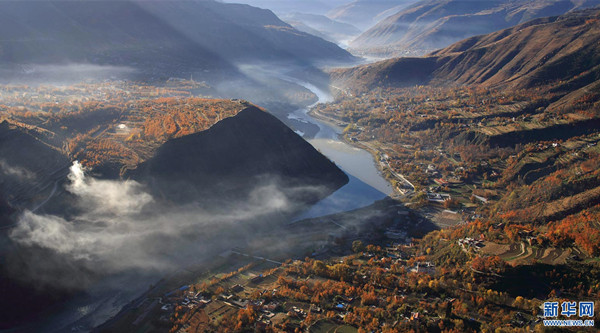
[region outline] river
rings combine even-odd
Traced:
[[[362,149],[357,148],[346,143],[340,139],[341,128],[313,117],[308,113],[315,104],[333,101],[331,94],[310,83],[287,77],[285,79],[300,85],[314,93],[319,98],[316,103],[308,107],[295,110],[287,115],[288,119],[294,120],[300,123],[316,125],[319,131],[311,138],[306,138],[314,147],[338,165],[350,178],[349,183],[344,186],[330,196],[324,199],[307,211],[298,216],[294,220],[317,217],[334,213],[342,212],[364,207],[393,193],[393,189],[390,183],[384,178],[376,167],[376,162],[370,153]],[[296,131],[300,136],[305,136],[304,132],[297,129]]]

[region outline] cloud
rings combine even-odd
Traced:
[[[20,180],[29,180],[34,178],[35,176],[36,175],[32,172],[24,168],[19,167],[15,167],[8,164],[4,159],[0,159],[0,172],[8,176],[15,177],[19,179]]]
[[[289,198],[299,192],[304,193],[322,189],[305,187],[281,189],[276,181],[265,180],[256,187],[245,200],[234,204],[227,202],[226,208],[206,210],[196,205],[174,206],[155,200],[140,183],[129,181],[101,180],[88,176],[79,163],[75,162],[71,168],[66,188],[74,197],[80,212],[70,217],[37,214],[29,211],[22,213],[17,226],[9,233],[12,240],[26,249],[36,249],[44,255],[43,259],[33,254],[27,260],[29,279],[44,284],[72,287],[69,283],[89,280],[85,277],[65,279],[66,271],[69,275],[86,274],[105,276],[133,271],[163,273],[215,255],[234,246],[239,246],[271,231],[273,219],[297,211],[301,206],[291,202]]]
[[[76,160],[71,167],[68,177],[70,184],[67,185],[67,190],[78,197],[81,204],[85,205],[87,210],[101,214],[112,214],[118,216],[126,216],[139,213],[145,206],[154,200],[151,195],[143,191],[142,186],[138,183],[134,181],[98,180],[85,176],[85,172],[80,163]]]

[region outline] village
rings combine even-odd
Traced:
[[[308,332],[322,332],[324,327],[336,327],[344,332],[357,332],[356,328],[344,324],[344,318],[350,314],[352,307],[361,305],[361,297],[350,297],[342,293],[332,295],[331,301],[318,305],[289,299],[286,289],[286,270],[303,264],[302,260],[290,261],[279,266],[275,265],[265,271],[260,271],[271,265],[264,260],[255,260],[237,270],[232,274],[227,274],[220,278],[216,275],[195,284],[184,285],[168,292],[152,301],[148,300],[140,306],[139,315],[131,324],[135,327],[142,328],[149,325],[144,319],[155,317],[152,324],[157,326],[171,324],[179,319],[182,323],[176,332],[202,332],[208,329],[211,323],[219,322],[230,317],[237,317],[238,311],[251,309],[255,317],[255,329],[262,330],[271,327],[280,329],[299,328],[307,317],[326,316],[328,320],[318,321],[308,328]],[[395,265],[405,266],[409,272],[417,274],[436,275],[436,266],[430,262],[408,262],[409,256],[406,251],[412,244],[389,247],[384,249],[371,247],[356,255],[334,259],[330,262],[344,263],[349,260],[368,261],[372,259],[390,266]],[[301,279],[307,285],[327,281],[318,275]],[[242,254],[232,253],[228,260],[245,262],[246,257]],[[420,312],[411,312],[406,321],[419,320]],[[156,312],[159,307],[160,316],[147,316],[151,312]],[[375,249],[376,253],[369,252],[368,249]],[[362,279],[367,280],[367,275],[363,275]]]
[[[335,263],[346,262],[349,255],[363,262],[384,260],[386,265],[403,265],[409,273],[434,275],[436,271],[435,265],[427,261],[406,262],[412,257],[406,250],[413,247],[413,237],[422,235],[436,227],[427,223],[424,217],[415,214],[396,201],[388,198],[370,207],[349,213],[342,213],[329,216],[301,221],[285,226],[281,232],[293,234],[288,240],[290,249],[311,242],[316,244],[302,251],[274,254],[265,250],[236,247],[224,252],[208,267],[188,267],[156,286],[139,300],[124,314],[115,319],[109,326],[148,332],[167,327],[175,322],[181,322],[176,332],[202,332],[211,324],[237,315],[240,310],[252,309],[255,316],[257,328],[300,326],[303,321],[316,315],[326,316],[332,310],[336,315],[337,321],[341,322],[352,307],[361,302],[359,298],[342,295],[333,295],[330,303],[320,306],[306,302],[288,301],[281,278],[288,268],[300,265],[306,260]],[[325,282],[322,276],[302,280],[308,283]],[[321,322],[314,327],[331,326]],[[356,328],[346,327],[356,333]],[[380,244],[366,246],[362,244]]]

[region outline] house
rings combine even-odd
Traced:
[[[429,275],[435,274],[435,265],[430,262],[417,262],[416,266],[410,270],[412,271],[410,272],[430,274]]]
[[[258,283],[262,281],[263,277],[263,275],[261,274],[256,276],[255,276],[250,279],[251,282],[254,283]]]
[[[443,203],[444,202],[451,199],[451,195],[450,194],[442,193],[435,193],[429,192],[428,191],[427,196],[428,201],[433,202]]]
[[[460,239],[456,242],[464,248],[462,249],[471,248],[478,250],[486,245],[480,240],[476,240],[472,238],[468,237],[466,238]]]
[[[241,308],[246,308],[249,302],[246,300],[230,300],[229,303],[234,306]],[[225,303],[227,303],[226,301]]]
[[[233,294],[234,291],[236,293],[241,291],[245,289],[244,288],[242,285],[238,284],[235,285],[230,288],[230,290]]]
[[[309,311],[315,313],[321,313],[322,311],[322,310],[319,306],[312,304],[311,305]]]

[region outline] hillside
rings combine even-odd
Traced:
[[[191,97],[190,93],[200,86],[196,81],[174,81],[162,88],[124,82],[119,84],[80,84],[66,88],[13,86],[7,88],[1,93],[4,101],[2,117],[37,135],[26,146],[36,144],[42,148],[32,150],[32,154],[43,154],[37,151],[43,148],[66,160],[76,160],[102,178],[119,178],[138,168],[137,174],[148,172],[153,175],[155,171],[163,176],[174,174],[182,180],[210,174],[209,169],[217,173],[201,181],[212,182],[220,178],[231,178],[231,184],[239,187],[241,180],[232,174],[247,175],[249,179],[262,173],[273,173],[285,180],[288,176],[295,179],[289,183],[301,183],[302,177],[310,185],[330,183],[334,187],[344,183],[345,175],[296,134],[266,112],[260,111],[246,101]],[[35,155],[14,154],[8,149],[16,149],[20,136],[7,134],[2,146],[11,157],[6,159],[6,166],[21,164]],[[182,170],[168,172],[159,166],[175,162],[182,162],[172,167]],[[53,158],[49,158],[31,170],[47,168]],[[192,160],[200,156],[209,156],[213,158],[200,161]],[[170,163],[161,163],[164,154]],[[1,125],[8,130],[9,126],[6,121]],[[191,164],[205,171],[194,170]],[[256,160],[262,160],[259,164],[251,165]],[[183,155],[176,159],[172,154]],[[198,155],[192,153],[199,148]],[[23,95],[32,97],[24,100]]]
[[[600,2],[596,0],[577,1],[573,0],[546,0],[526,1],[522,0],[474,1],[450,0],[423,0],[386,18],[351,42],[350,48],[355,52],[363,54],[375,54],[381,56],[393,56],[422,55],[437,49],[445,47],[453,43],[472,36],[485,34],[529,21],[536,18],[561,15],[576,10],[597,6]]]
[[[336,86],[346,86],[352,90],[361,91],[375,87],[396,87],[420,84],[476,84],[487,87],[531,88],[536,86],[554,84],[561,86],[568,86],[571,90],[592,83],[596,76],[598,60],[599,23],[597,10],[587,10],[556,17],[538,19],[507,29],[485,35],[469,38],[421,58],[399,58],[347,69],[333,70],[332,79]]]
[[[34,199],[43,200],[46,192],[50,192],[55,182],[65,175],[69,164],[69,159],[59,151],[41,141],[35,132],[20,124],[14,124],[5,120],[0,123],[0,167],[0,197],[4,202],[1,206],[0,214],[5,218],[4,213],[11,211],[10,206],[17,208],[22,208],[31,203]],[[10,223],[7,219],[3,219],[0,228]]]
[[[348,177],[330,161],[325,158],[308,143],[273,116],[251,105],[232,117],[222,120],[207,130],[168,141],[159,148],[154,156],[127,174],[143,182],[150,181],[154,190],[170,200],[181,202],[197,198],[244,198],[260,183],[277,185],[292,202],[314,202],[330,194],[349,181]]]
[[[208,73],[217,71],[236,72],[231,62],[269,60],[304,64],[319,60],[328,61],[347,61],[352,57],[334,44],[308,34],[300,32],[280,20],[270,11],[244,5],[223,3],[210,0],[202,1],[71,1],[52,0],[48,1],[1,1],[0,6],[0,58],[6,66],[18,64],[52,64],[85,63],[128,66],[150,73],[176,73],[180,71]]]
[[[375,152],[388,178],[414,207],[436,207],[462,212],[455,221],[473,221],[496,226],[501,235],[509,237],[490,247],[505,260],[518,265],[539,261],[554,261],[549,256],[555,247],[560,249],[556,258],[572,258],[569,253],[596,258],[600,250],[600,230],[595,219],[600,201],[600,180],[597,168],[593,167],[599,163],[600,77],[598,73],[600,27],[599,10],[591,9],[551,18],[539,19],[505,30],[467,39],[422,58],[403,58],[332,72],[336,87],[344,87],[335,102],[317,106],[313,114],[345,126],[345,139]],[[473,223],[456,228],[473,238],[489,240],[480,236],[484,226],[473,232]],[[431,218],[442,226],[453,225],[440,211]],[[513,250],[524,243],[522,252]]]

